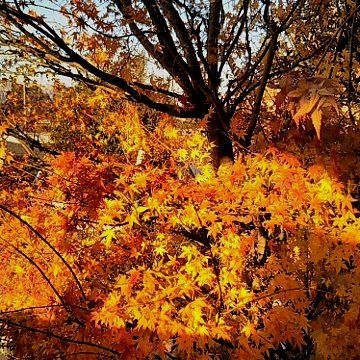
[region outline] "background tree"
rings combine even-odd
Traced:
[[[351,83],[355,58],[353,54],[358,35],[356,31],[358,5],[354,2],[330,1],[323,2],[304,0],[282,2],[260,1],[162,1],[150,0],[133,2],[126,0],[103,2],[75,1],[63,2],[57,1],[41,2],[8,1],[2,0],[0,7],[2,22],[1,40],[7,53],[16,54],[23,59],[33,57],[38,58],[38,65],[74,79],[121,90],[128,99],[180,118],[204,118],[208,113],[207,128],[209,139],[217,145],[213,151],[213,160],[217,166],[222,158],[233,158],[233,139],[245,146],[249,145],[258,124],[265,87],[270,79],[274,79],[293,69],[306,69],[302,76],[314,76],[319,69],[308,64],[310,59],[317,58],[322,61],[330,50],[336,48],[332,53],[346,49],[350,55],[345,55],[344,64],[349,73],[346,81]],[[133,78],[130,65],[145,55],[149,70],[160,74],[149,81]],[[245,120],[245,128],[237,139],[231,134],[231,120],[236,112],[251,105],[251,115]],[[331,61],[326,64],[331,69]],[[172,82],[169,88],[169,78]]]

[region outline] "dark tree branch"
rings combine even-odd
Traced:
[[[155,45],[153,45],[138,26],[129,13],[129,9],[131,9],[131,1],[127,0],[114,0],[115,3],[120,11],[128,22],[128,25],[133,33],[141,44],[149,54],[151,56],[159,62],[164,69],[177,81],[184,91],[190,94],[194,94],[194,90],[190,81],[186,74],[182,74],[179,68],[171,61],[172,59],[161,51],[157,49]]]
[[[135,81],[131,83],[131,85],[139,88],[145,90],[157,93],[168,96],[173,98],[178,99],[182,98],[183,95],[175,92],[160,88],[152,85],[141,83],[137,81]]]
[[[117,358],[113,355],[102,354],[97,352],[85,351],[78,351],[80,352],[76,352],[67,354],[62,354],[53,359],[56,360],[58,360],[56,359],[62,360],[68,357],[78,356],[87,355],[95,355],[100,358],[102,357],[110,359],[115,359]]]
[[[30,257],[17,247],[9,242],[5,239],[2,236],[1,238],[7,245],[11,247],[18,253],[23,257],[32,265],[36,268],[44,279],[48,284],[56,296],[57,296],[61,303],[64,308],[71,314],[72,314],[71,308],[68,306],[61,295],[53,284],[49,278],[37,263]]]
[[[243,99],[242,94],[244,93],[244,89],[240,95],[237,94],[241,89],[245,83],[251,84],[250,83],[255,74],[256,70],[268,52],[269,46],[268,38],[265,38],[260,48],[257,59],[255,61],[252,66],[248,67],[235,84],[231,85],[235,85],[232,89],[229,87],[223,102],[227,105],[229,103],[233,100],[233,104],[230,108],[228,112],[230,114],[234,114],[235,110],[238,105]],[[237,95],[237,99],[236,97],[234,101],[233,97]]]
[[[260,83],[258,91],[255,98],[253,113],[245,138],[245,142],[246,146],[249,146],[259,118],[261,107],[263,97],[267,83],[269,79],[269,74],[270,74],[273,62],[277,49],[277,43],[279,32],[275,31],[270,41],[269,48],[262,77]]]
[[[45,146],[39,141],[31,137],[24,132],[17,125],[13,128],[10,128],[6,130],[7,135],[13,136],[15,137],[26,144],[32,149],[36,149],[41,152],[50,154],[51,155],[60,155],[60,153],[55,150],[49,148]]]
[[[156,4],[155,0],[143,0],[153,24],[156,29],[156,34],[165,56],[170,58],[174,66],[179,66],[181,70],[187,74],[189,73],[189,69],[187,65],[178,51],[164,17],[160,11],[157,4]]]
[[[354,125],[356,123],[352,110],[352,87],[353,89],[352,83],[353,71],[354,49],[354,45],[355,29],[357,14],[357,9],[359,5],[359,0],[356,0],[356,5],[355,12],[354,12],[351,24],[350,34],[349,49],[350,54],[349,63],[349,67],[348,82],[347,87],[348,97],[347,102],[348,100],[348,106],[349,116]]]
[[[244,27],[247,22],[247,15],[249,3],[249,0],[245,0],[243,5],[238,14],[237,18],[239,19],[240,23],[240,24],[236,21],[230,32],[230,38],[235,29],[236,25],[239,25],[239,27],[233,39],[227,47],[225,44],[223,54],[220,60],[219,71],[220,75],[221,74],[224,67],[229,58],[230,57],[239,41],[241,35],[244,29]],[[240,21],[240,14],[243,10],[243,14]]]
[[[0,318],[0,323],[4,323],[5,324],[23,329],[31,332],[41,334],[47,336],[51,338],[54,338],[66,343],[70,343],[74,344],[87,346],[95,348],[106,351],[118,356],[121,356],[121,353],[108,347],[97,344],[91,342],[79,340],[75,340],[71,338],[64,337],[53,333],[52,332],[39,329],[18,323],[8,319],[4,318]]]
[[[59,308],[63,308],[66,307],[62,304],[54,304],[50,305],[34,306],[24,308],[6,311],[0,311],[0,315],[8,315],[16,313],[29,311],[47,309]],[[66,308],[76,308],[84,311],[89,312],[89,309],[76,305],[72,305],[68,304],[67,303]]]
[[[143,0],[144,3],[148,11],[150,17],[156,30],[156,34],[165,56],[172,58],[173,65],[179,66],[181,70],[185,72],[185,74],[189,74],[191,70],[182,58],[174,42],[172,35],[163,15],[155,1],[156,0]]]
[[[48,36],[51,41],[68,55],[64,57],[57,52],[52,51],[51,55],[59,61],[76,64],[104,82],[114,86],[128,93],[130,98],[137,102],[142,103],[156,110],[167,113],[171,115],[187,118],[196,117],[202,117],[205,113],[203,108],[202,110],[191,108],[182,108],[178,106],[162,103],[153,100],[146,95],[136,90],[126,81],[122,78],[116,76],[105,72],[93,65],[83,57],[69,47],[59,35],[54,31],[49,30],[50,27],[41,19],[35,19],[40,25],[36,24],[34,18],[22,12],[15,12],[15,10],[11,10],[14,16],[9,17],[8,10],[8,6],[0,5],[0,13],[5,14],[9,21],[22,32],[25,31],[28,36],[37,38],[34,34],[30,34],[20,23],[21,22],[27,23],[43,35]],[[47,51],[48,45],[44,48],[45,54]],[[37,43],[41,46],[41,43]]]
[[[280,25],[276,25],[269,15],[269,11],[270,1],[267,0],[263,2],[265,4],[263,17],[268,29],[268,36],[264,41],[258,53],[258,58],[251,68],[248,67],[245,73],[232,91],[229,90],[227,95],[225,98],[225,103],[229,101],[236,92],[238,92],[245,83],[250,84],[247,88],[246,87],[228,109],[229,116],[233,116],[239,104],[253,91],[260,85],[260,88],[255,98],[254,111],[254,116],[249,126],[245,142],[248,146],[255,129],[261,108],[262,98],[268,81],[273,77],[286,73],[290,69],[282,67],[275,75],[275,72],[271,73],[274,58],[276,53],[277,45],[277,40],[280,34],[285,31],[291,24],[294,19],[294,14],[303,2],[303,0],[299,0],[295,2],[285,19],[284,19]],[[252,81],[257,68],[266,55],[267,58],[260,82],[254,84]],[[318,51],[312,53],[309,58],[313,57]],[[266,42],[270,36],[270,42]],[[305,61],[305,59],[301,57],[301,61]]]
[[[219,50],[218,47],[218,43],[219,35],[221,30],[220,17],[222,9],[222,0],[210,0],[209,16],[208,23],[207,44],[206,48],[207,52],[207,61],[209,65],[210,71],[210,80],[213,85],[215,90],[219,86],[218,71],[218,54]]]
[[[164,14],[167,18],[174,29],[177,36],[184,51],[184,55],[187,60],[188,64],[192,70],[191,75],[195,86],[199,86],[201,88],[205,88],[206,86],[202,77],[201,69],[196,55],[195,49],[192,42],[188,31],[185,26],[184,22],[170,0],[165,0],[160,3],[164,11]]]
[[[3,205],[0,204],[0,209],[7,213],[18,220],[19,221],[29,229],[43,242],[55,253],[68,269],[69,270],[77,285],[81,293],[83,300],[86,301],[86,296],[81,284],[74,271],[67,261],[65,259],[55,247],[46,239],[33,227],[26,221],[14,212]]]
[[[177,50],[177,48],[173,40],[172,35],[163,15],[160,11],[155,1],[156,0],[143,0],[154,25],[157,30],[157,34],[159,41],[164,53],[166,53],[171,59],[172,57],[173,66],[178,66],[183,74],[189,77],[192,83],[193,92],[189,93],[188,95],[191,99],[193,104],[201,104],[204,100],[204,94],[208,95],[208,91],[202,78],[199,66],[197,66],[193,69],[184,61],[181,55]],[[175,25],[181,28],[181,17],[176,19],[180,22]],[[199,89],[203,94],[199,93]],[[187,50],[184,47],[184,52]]]

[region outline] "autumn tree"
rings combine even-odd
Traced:
[[[310,77],[322,72],[311,60],[316,59],[336,76],[339,69],[333,72],[334,64],[328,54],[341,57],[348,72],[346,79],[350,93],[353,89],[356,46],[358,40],[356,15],[359,7],[356,2],[336,1],[321,2],[304,0],[283,2],[257,1],[137,1],[120,0],[107,2],[71,1],[66,2],[50,1],[45,4],[40,1],[1,1],[0,14],[2,23],[1,40],[6,55],[12,54],[23,60],[36,59],[39,69],[51,69],[56,73],[91,84],[96,84],[122,91],[128,99],[176,117],[202,119],[207,113],[207,129],[209,138],[216,146],[213,151],[213,160],[217,166],[222,158],[233,158],[234,139],[243,146],[248,146],[258,125],[264,93],[267,83],[292,70],[301,70],[301,76]],[[131,64],[145,58],[151,73],[157,72],[150,80],[133,78]],[[246,107],[251,107],[239,137],[231,134],[231,121],[235,114]],[[353,100],[353,96],[349,96],[349,103]]]
[[[16,84],[6,100],[0,123],[0,331],[2,344],[17,358],[25,359],[262,359],[357,359],[359,344],[360,226],[358,208],[360,135],[357,127],[358,43],[358,2],[306,1],[289,2],[155,1],[34,1],[0,1],[2,60],[11,69],[25,65],[34,73],[51,71],[86,84],[67,87],[57,82],[52,96],[36,98],[37,86],[24,103],[20,84]],[[42,153],[37,159],[15,157],[6,146],[5,136],[15,130],[39,132],[50,117],[47,129],[51,134],[51,142],[45,145],[27,142]],[[149,127],[139,103],[158,111],[155,123]],[[179,126],[179,118],[190,118],[191,130]],[[244,149],[233,162],[225,161],[234,157],[235,145]]]
[[[54,142],[47,145],[61,154],[54,156],[45,151],[40,168],[33,162],[16,160],[1,146],[1,171],[15,178],[10,187],[0,178],[0,249],[2,260],[0,267],[0,330],[6,346],[15,357],[39,359],[67,358],[74,359],[145,359],[150,358],[249,359],[307,359],[311,356],[321,359],[356,358],[360,336],[358,324],[360,223],[351,193],[353,186],[339,182],[335,174],[344,166],[313,160],[293,140],[287,150],[271,147],[238,158],[233,165],[223,164],[216,173],[210,163],[211,148],[205,137],[200,134],[201,125],[194,124],[191,132],[183,135],[174,118],[163,114],[157,127],[151,130],[142,122],[136,107],[118,102],[106,89],[67,88],[59,86],[55,92],[51,109],[54,122]],[[62,122],[67,136],[56,137]],[[360,138],[347,135],[347,142],[353,145]],[[354,156],[353,168],[359,167]],[[2,124],[1,131],[7,131],[6,124]],[[191,164],[196,164],[196,171],[191,171]],[[35,166],[37,172],[28,171]]]

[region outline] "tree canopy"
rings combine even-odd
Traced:
[[[245,126],[243,135],[235,140],[243,146],[249,146],[257,126],[266,85],[291,71],[300,71],[301,77],[310,78],[315,76],[340,78],[348,88],[350,103],[354,92],[354,63],[359,61],[357,3],[342,1],[316,1],[302,0],[281,2],[263,1],[194,1],[128,1],[2,1],[0,7],[0,14],[2,21],[1,41],[7,54],[16,54],[22,61],[35,57],[37,66],[71,78],[123,91],[125,97],[176,117],[201,119],[208,114],[208,131],[210,140],[217,144],[213,159],[218,164],[222,157],[233,158],[233,136],[230,131],[232,118],[237,111],[251,107],[251,113]],[[149,79],[134,77],[133,64],[144,61],[155,75]],[[10,64],[15,59],[11,55]]]
[[[216,173],[211,163],[211,147],[194,122],[187,128],[178,128],[177,119],[159,115],[154,126],[146,126],[135,107],[118,101],[104,89],[66,88],[58,84],[51,102],[31,100],[32,109],[41,104],[46,115],[51,109],[51,121],[47,130],[52,132],[52,142],[46,146],[59,155],[53,156],[45,148],[43,158],[19,158],[2,147],[1,176],[0,209],[1,292],[0,329],[8,347],[16,357],[40,359],[67,358],[73,359],[134,358],[274,359],[281,358],[357,359],[360,335],[358,326],[359,292],[359,224],[353,185],[339,182],[339,175],[357,176],[358,159],[353,155],[340,159],[335,153],[331,157],[314,147],[304,152],[301,142],[288,144],[288,150],[277,147],[264,147],[257,152],[239,157],[234,164],[222,164]],[[353,147],[359,138],[346,131],[344,143]],[[18,124],[30,128],[44,126],[39,115],[39,123]],[[7,132],[11,125],[3,120],[1,130]],[[23,109],[13,108],[21,121]],[[338,149],[344,151],[345,145],[341,142]]]
[[[0,36],[4,83],[0,115],[0,344],[12,356],[22,359],[209,359],[213,360],[250,359],[357,359],[360,342],[359,314],[360,296],[360,208],[359,57],[359,1],[203,1],[199,0],[89,1],[10,1],[0,0]],[[75,80],[69,87],[57,79],[46,90],[35,75],[52,73]],[[27,150],[20,154],[12,152],[7,141],[11,135]]]

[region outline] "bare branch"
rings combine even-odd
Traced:
[[[246,146],[249,146],[258,121],[263,97],[266,86],[269,79],[269,75],[271,70],[273,61],[276,53],[277,47],[277,41],[279,33],[276,30],[273,34],[271,39],[263,73],[261,79],[259,88],[255,98],[253,114],[246,134],[245,141]]]
[[[181,69],[176,66],[174,66],[173,57],[166,56],[166,54],[159,50],[149,40],[138,26],[131,16],[129,11],[131,8],[131,2],[128,0],[114,0],[115,3],[127,21],[130,28],[133,33],[148,53],[161,64],[162,67],[167,70],[170,75],[177,81],[184,91],[185,91],[189,94],[194,94],[194,90],[190,81],[188,77],[181,73]]]
[[[12,8],[10,16],[8,12],[8,6],[0,5],[0,14],[5,15],[10,22],[21,31],[26,33],[31,38],[38,38],[23,27],[20,22],[24,22],[28,24],[52,41],[58,48],[66,53],[67,57],[62,56],[59,52],[51,52],[52,57],[60,62],[66,62],[70,64],[76,64],[104,82],[114,86],[126,92],[131,99],[137,102],[142,103],[156,110],[167,113],[171,115],[187,118],[204,116],[204,108],[199,113],[199,109],[189,108],[184,108],[166,103],[156,102],[149,97],[133,88],[130,84],[122,78],[103,71],[92,64],[68,46],[65,42],[44,20],[32,17],[22,12],[16,12]],[[45,55],[48,51],[49,46],[39,40],[38,45],[42,47]]]
[[[230,43],[224,45],[223,54],[221,57],[220,62],[219,71],[220,75],[226,63],[233,52],[234,49],[237,44],[244,29],[244,27],[247,22],[247,15],[249,3],[249,0],[245,0],[243,5],[239,11],[239,12],[236,18],[238,18],[240,22],[240,25],[236,20],[230,32],[230,39],[234,32],[237,25],[239,25],[238,29],[235,35]],[[243,12],[242,16],[240,21],[240,13]]]
[[[170,23],[173,27],[182,47],[183,47],[184,51],[184,55],[187,60],[188,64],[191,69],[190,75],[194,82],[194,86],[198,86],[201,88],[205,88],[205,84],[201,73],[201,69],[198,61],[196,55],[195,50],[188,32],[182,19],[170,0],[165,0],[160,3],[164,11],[164,15],[166,16]]]
[[[210,69],[210,79],[215,89],[219,86],[218,73],[218,43],[219,35],[221,30],[220,17],[222,9],[222,0],[210,0],[210,4],[208,24],[207,50],[207,61],[209,65]]]

